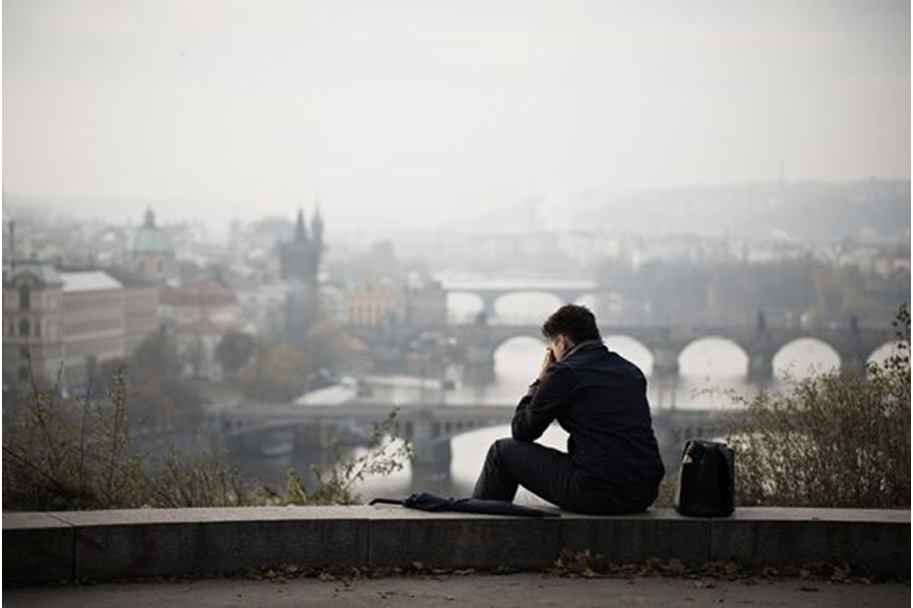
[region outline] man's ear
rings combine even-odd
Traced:
[[[570,350],[572,346],[572,342],[567,336],[562,334],[559,338],[561,342],[562,352],[562,358]]]

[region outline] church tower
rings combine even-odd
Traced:
[[[297,343],[301,344],[308,329],[319,317],[319,292],[318,277],[320,260],[323,249],[323,223],[317,210],[314,215],[309,236],[303,210],[299,210],[291,240],[280,244],[280,272],[283,279],[293,283],[286,297],[285,308],[285,336]]]
[[[324,225],[318,209],[314,215],[311,226],[312,236],[309,236],[303,210],[299,210],[291,241],[280,243],[280,270],[282,278],[287,280],[295,279],[308,286],[316,287],[318,279],[318,272],[323,246],[323,235]]]

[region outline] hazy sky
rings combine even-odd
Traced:
[[[754,1],[586,2],[404,1],[4,0],[3,5],[3,187],[8,193],[57,198],[154,201],[161,218],[253,216],[271,211],[291,215],[302,202],[309,211],[318,190],[330,229],[349,224],[369,229],[393,224],[413,227],[475,216],[490,208],[541,195],[559,201],[579,192],[777,179],[783,160],[787,178],[837,180],[910,177],[910,1]],[[118,220],[143,213],[139,208],[119,210]],[[103,203],[92,203],[86,211],[106,210]]]

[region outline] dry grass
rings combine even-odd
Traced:
[[[354,487],[367,476],[387,474],[400,469],[411,454],[411,447],[401,442],[387,442],[396,427],[396,411],[374,427],[367,451],[359,457],[346,457],[337,445],[334,462],[327,471],[312,467],[312,481],[306,489],[301,479],[291,472],[285,495],[277,495],[211,456],[193,458],[174,450],[164,453],[141,453],[131,448],[127,392],[122,368],[115,375],[107,398],[99,401],[86,398],[63,400],[57,386],[42,390],[33,380],[30,395],[20,403],[12,404],[13,414],[4,423],[3,454],[3,506],[5,510],[36,511],[155,507],[162,508],[235,506],[274,504],[349,504],[355,501]]]

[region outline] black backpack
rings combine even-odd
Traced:
[[[675,500],[676,511],[684,515],[709,517],[712,516],[730,516],[734,510],[734,452],[724,443],[690,439],[685,446],[677,482]]]

